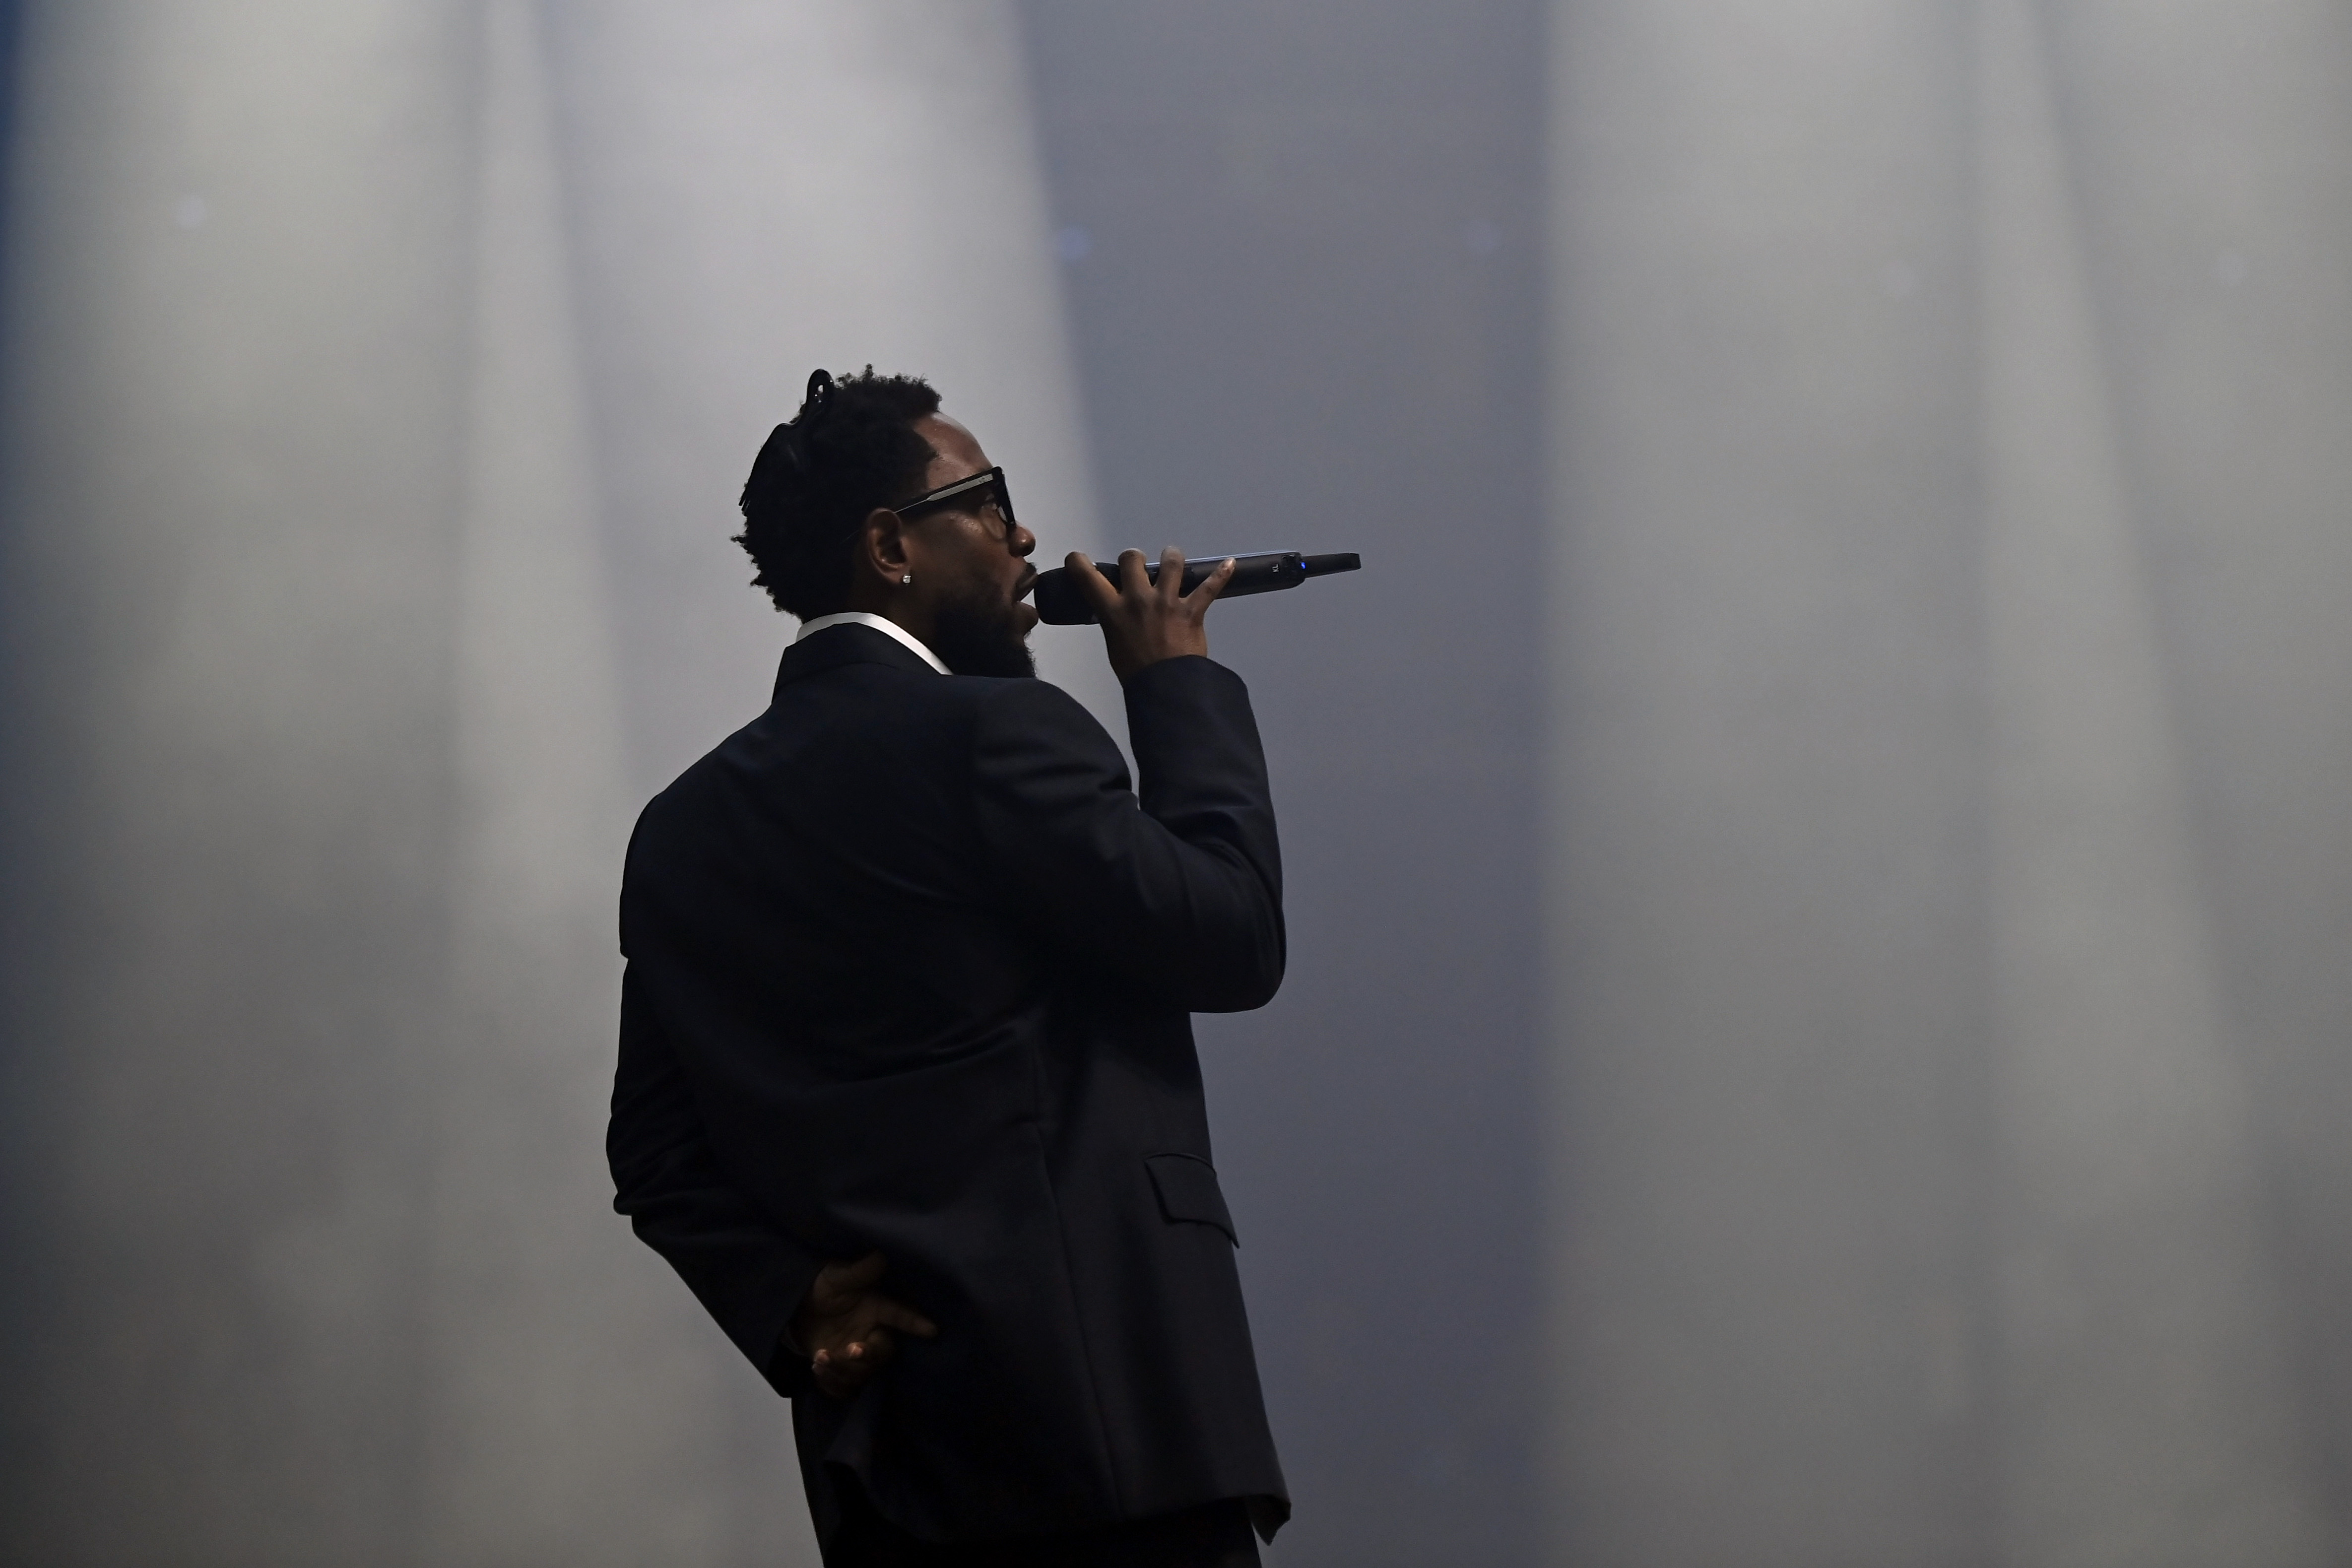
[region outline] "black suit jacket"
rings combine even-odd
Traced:
[[[643,812],[629,849],[620,915],[626,978],[609,1149],[616,1204],[794,1408],[796,1437],[821,1539],[836,1526],[835,1476],[850,1470],[885,1517],[930,1540],[967,1540],[1100,1525],[1239,1496],[1269,1529],[1288,1512],[1238,1289],[1233,1224],[1214,1174],[1189,1012],[1252,1009],[1274,994],[1285,963],[1278,852],[1262,751],[1243,682],[1203,657],[1148,666],[1126,689],[1140,801],[1113,742],[1075,700],[1043,681],[940,676],[887,635],[854,624],[824,630],[785,654],[771,709],[688,770]],[[881,1249],[891,1262],[884,1288],[940,1325],[936,1341],[900,1340],[897,1362],[849,1402],[820,1395],[781,1336],[822,1262]]]

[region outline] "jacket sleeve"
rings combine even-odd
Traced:
[[[975,729],[976,790],[982,836],[1029,911],[1113,985],[1147,988],[1186,1012],[1239,1011],[1264,1005],[1277,990],[1286,963],[1279,854],[1263,752],[1243,681],[1203,657],[1160,661],[1138,672],[1126,686],[1130,734],[1143,784],[1138,798],[1114,742],[1073,698],[1044,681],[1006,682],[984,702]]]
[[[814,1386],[805,1361],[785,1342],[785,1330],[824,1260],[772,1224],[728,1177],[712,1157],[685,1072],[651,1009],[634,967],[624,975],[619,1057],[607,1142],[608,1161],[616,1189],[614,1208],[630,1217],[635,1233],[672,1266],[719,1324],[782,1395],[796,1395]]]

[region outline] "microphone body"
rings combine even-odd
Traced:
[[[1218,600],[1294,588],[1309,578],[1360,569],[1360,556],[1353,552],[1308,555],[1295,551],[1237,555],[1235,573],[1221,592]],[[1038,574],[1031,597],[1044,625],[1092,625],[1098,620],[1090,603],[1066,568],[1055,568]],[[1185,563],[1181,587],[1187,595],[1205,580],[1226,557],[1213,555]],[[1121,584],[1119,567],[1114,563],[1097,563],[1095,569],[1116,588]],[[1146,565],[1148,578],[1156,584],[1160,568],[1156,562]]]

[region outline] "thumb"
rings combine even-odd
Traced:
[[[1108,612],[1117,608],[1119,601],[1118,592],[1101,574],[1083,552],[1073,551],[1065,559],[1065,568],[1081,596],[1090,606],[1099,621]]]

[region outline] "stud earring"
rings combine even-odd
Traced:
[[[911,574],[904,574],[901,578],[902,584],[911,584],[912,580]]]

